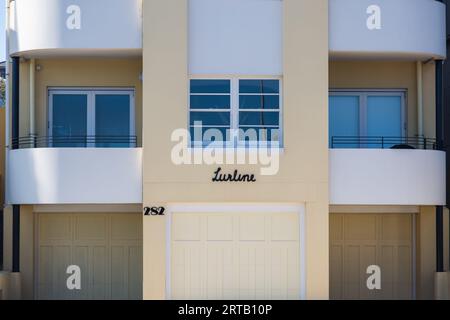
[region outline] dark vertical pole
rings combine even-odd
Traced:
[[[12,123],[11,127],[12,145],[12,149],[18,149],[19,127],[19,108],[20,86],[20,57],[12,57],[12,74],[11,97],[11,117]]]
[[[18,149],[19,127],[19,108],[20,86],[20,57],[12,57],[12,74],[11,97],[11,127],[12,149]],[[12,209],[13,211],[13,222],[12,229],[13,234],[12,236],[13,240],[12,247],[12,272],[20,272],[20,205],[13,205]]]
[[[3,229],[4,219],[3,210],[0,210],[0,270],[3,270],[3,260],[4,262],[3,253],[3,242],[4,244],[3,235]]]
[[[12,258],[12,272],[20,272],[20,206],[18,205],[13,205],[13,229]]]
[[[436,69],[435,71],[436,75],[436,136],[438,150],[442,150],[443,146],[443,140],[444,136],[443,127],[443,98],[444,100],[443,91],[443,61],[438,59],[435,63]],[[444,248],[443,221],[443,206],[437,206],[436,209],[436,272],[444,272]]]

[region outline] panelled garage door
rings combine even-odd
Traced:
[[[411,214],[385,213],[387,214],[330,214],[330,299],[413,299],[413,293],[413,215]],[[369,265],[378,265],[381,269],[381,290],[368,290],[367,285],[367,280],[369,276],[366,272]]]
[[[300,222],[298,213],[265,213],[261,212],[249,213],[184,213],[172,213],[171,228],[171,289],[170,297],[175,299],[300,299],[300,274],[301,270],[300,243]]]
[[[37,299],[142,299],[142,217],[138,214],[105,214],[83,213],[77,214],[59,213],[37,214],[37,295]],[[81,290],[68,290],[66,283],[67,279],[70,275],[66,272],[68,265],[78,265],[81,270]]]

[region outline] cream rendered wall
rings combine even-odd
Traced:
[[[36,132],[39,136],[47,136],[48,88],[51,87],[130,87],[135,88],[135,109],[136,119],[135,126],[138,139],[138,146],[141,145],[142,129],[142,83],[140,79],[142,68],[142,58],[104,58],[86,58],[36,59],[36,66],[40,66],[40,70],[35,72],[35,99],[36,107],[35,112],[36,118],[35,122]],[[29,60],[23,60],[20,66],[21,70],[20,77],[20,136],[27,136],[29,133]]]
[[[329,73],[330,81],[329,85],[330,89],[407,89],[407,118],[408,136],[414,137],[417,133],[417,103],[416,62],[412,61],[379,61],[355,60],[353,61],[330,61],[330,68]],[[424,133],[426,138],[435,138],[434,126],[435,118],[434,66],[433,62],[423,64],[423,90],[424,112]]]
[[[222,165],[223,170],[229,172],[235,169],[247,173],[255,173],[257,182],[252,184],[213,184],[210,179],[218,166],[196,165],[175,166],[171,160],[171,150],[175,143],[169,141],[173,130],[187,127],[188,69],[188,44],[187,29],[188,21],[187,0],[164,1],[148,0],[144,2],[143,13],[144,17],[143,66],[145,81],[143,91],[143,124],[143,192],[144,206],[166,205],[170,203],[183,202],[208,203],[215,202],[237,203],[241,202],[306,203],[307,245],[306,267],[307,279],[307,298],[328,298],[328,105],[327,101],[328,83],[328,0],[284,0],[284,73],[283,77],[284,151],[281,156],[279,174],[272,176],[261,176],[257,165],[230,166]],[[166,222],[164,217],[144,217],[144,299],[165,299],[165,249],[166,241],[165,228]]]

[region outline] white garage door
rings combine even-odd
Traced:
[[[104,214],[84,213],[78,214],[52,213],[50,214],[37,214],[37,225],[38,248],[37,261],[37,299],[142,299],[142,217],[138,214]],[[81,270],[81,290],[68,290],[66,283],[69,276],[66,272],[68,265],[78,265]]]
[[[302,260],[300,247],[300,216],[298,212],[269,213],[259,212],[223,212],[181,213],[173,212],[171,220],[171,250],[170,297],[174,299],[299,299],[301,295],[301,270]]]

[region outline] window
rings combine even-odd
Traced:
[[[396,139],[400,141],[405,134],[406,126],[404,110],[405,100],[405,92],[399,91],[369,91],[363,92],[353,91],[332,91],[329,97],[329,146],[335,148],[371,148],[390,147],[396,143],[390,143]],[[382,146],[381,139],[387,138],[392,141]]]
[[[191,79],[190,84],[190,92],[189,123],[192,142],[194,146],[205,146],[213,142],[227,143],[228,146],[250,146],[255,144],[277,142],[281,145],[281,114],[280,79],[232,79]]]
[[[134,135],[134,90],[93,90],[63,89],[65,90],[51,89],[49,93],[49,145],[53,147],[132,147],[136,142]]]

